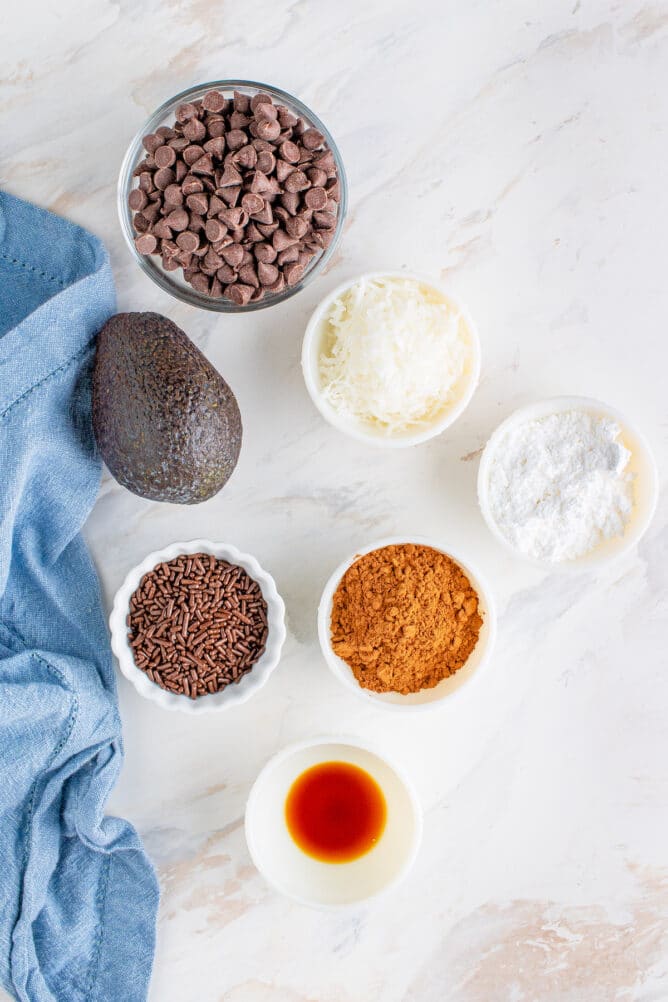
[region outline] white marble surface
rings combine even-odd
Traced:
[[[544,573],[513,560],[491,539],[477,510],[474,489],[478,452],[496,423],[518,405],[551,394],[578,393],[602,398],[636,418],[653,443],[665,485],[667,446],[666,363],[668,187],[668,2],[664,0],[469,0],[336,0],[119,0],[46,0],[3,8],[0,184],[75,219],[105,238],[112,256],[122,309],[163,311],[186,329],[233,386],[243,413],[246,437],[239,467],[222,495],[196,509],[144,503],[106,478],[86,532],[109,600],[130,566],[154,547],[204,534],[250,550],[273,572],[288,605],[289,635],[282,664],[262,694],[233,714],[196,719],[159,711],[119,679],[127,761],[111,806],[136,822],[159,869],[163,893],[151,1002],[590,1002],[668,999],[668,738],[667,717],[668,507],[663,496],[654,524],[636,553],[596,575]],[[125,144],[155,106],[184,86],[224,75],[265,79],[298,94],[322,116],[339,142],[350,175],[351,205],[346,235],[330,272],[286,306],[246,317],[223,319],[174,303],[139,272],[122,243],[115,210],[115,180]],[[452,541],[487,571],[499,600],[500,630],[493,670],[469,698],[426,717],[401,719],[375,711],[338,686],[323,664],[316,641],[315,613],[320,587],[343,555],[378,536],[418,530]],[[484,355],[482,383],[465,417],[435,442],[408,452],[375,451],[342,437],[319,419],[302,386],[298,357],[305,320],[321,295],[358,271],[382,267],[419,269],[440,278],[468,304],[480,328]],[[331,731],[363,736],[391,752],[413,776],[425,809],[424,849],[409,881],[383,904],[336,915],[308,911],[273,894],[250,864],[242,829],[243,806],[253,778],[272,752],[297,739]]]

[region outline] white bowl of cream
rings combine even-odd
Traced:
[[[302,351],[302,369],[307,389],[317,409],[331,425],[357,439],[375,445],[394,448],[419,444],[441,433],[461,415],[472,398],[480,376],[480,343],[473,321],[463,305],[428,278],[396,272],[367,273],[334,289],[318,306],[307,324]]]
[[[513,553],[541,566],[581,569],[603,564],[627,552],[640,541],[652,520],[658,497],[658,475],[655,461],[644,437],[619,411],[599,401],[577,396],[564,396],[541,401],[516,410],[493,433],[482,454],[478,476],[478,502],[484,518],[495,537]]]

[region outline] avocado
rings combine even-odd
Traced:
[[[228,384],[180,328],[162,315],[150,312],[117,314],[108,321],[98,335],[92,386],[93,424],[99,452],[116,480],[135,494],[148,499],[181,504],[194,504],[206,501],[222,489],[236,466],[242,441],[242,424],[237,402]]]

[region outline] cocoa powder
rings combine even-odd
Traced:
[[[464,665],[476,645],[482,624],[477,593],[461,567],[452,559],[439,551],[425,545],[401,544],[381,548],[358,558],[344,574],[334,595],[331,618],[331,641],[334,652],[348,664],[362,687],[377,692],[411,693],[436,686],[442,679],[455,673]]]

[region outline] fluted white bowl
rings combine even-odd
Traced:
[[[122,673],[132,684],[139,694],[165,709],[182,711],[191,714],[229,709],[246,701],[262,688],[278,664],[286,635],[285,622],[285,607],[271,575],[262,568],[254,556],[239,551],[234,545],[200,539],[187,542],[176,542],[161,550],[151,553],[128,573],[114,600],[109,622],[111,633],[111,645]],[[127,618],[131,597],[138,587],[143,576],[161,563],[172,560],[181,555],[202,552],[241,567],[258,583],[267,606],[268,635],[265,650],[251,670],[236,683],[231,683],[220,691],[193,699],[185,695],[174,694],[161,688],[136,666],[128,638]]]

